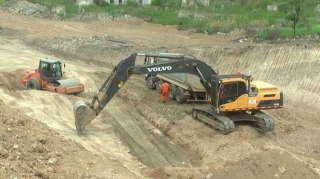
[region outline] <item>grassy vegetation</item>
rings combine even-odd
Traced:
[[[149,18],[151,23],[167,25],[177,25],[179,29],[184,30],[189,29],[193,29],[199,32],[205,32],[211,34],[219,32],[227,33],[235,29],[256,29],[255,37],[267,39],[283,37],[284,38],[289,38],[294,36],[320,34],[320,13],[315,11],[315,5],[317,1],[309,0],[304,0],[309,2],[308,6],[303,7],[304,12],[296,26],[296,35],[293,34],[292,23],[286,19],[286,13],[280,9],[277,11],[267,11],[267,4],[278,4],[289,0],[231,0],[219,1],[211,0],[210,6],[203,6],[199,1],[196,5],[187,7],[180,7],[179,0],[152,0],[152,5],[142,7],[132,0],[126,5],[111,5],[107,3],[101,3],[101,0],[94,0],[97,4],[82,7],[85,12],[102,13],[107,13],[113,16],[120,16],[126,14],[142,18]],[[67,18],[75,16],[78,12],[78,7],[73,0],[28,0],[29,2],[36,3],[50,7],[60,4],[65,5]],[[188,16],[180,17],[177,12],[189,12]],[[197,16],[203,16],[201,19]]]

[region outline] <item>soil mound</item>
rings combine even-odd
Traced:
[[[26,88],[21,84],[21,80],[23,76],[25,71],[22,69],[18,69],[12,72],[0,72],[0,87],[4,88],[5,89],[17,91],[15,90],[23,90]]]

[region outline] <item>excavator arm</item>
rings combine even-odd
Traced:
[[[141,75],[142,74],[152,74],[175,73],[187,73],[197,75],[204,86],[209,95],[211,92],[210,80],[212,79],[212,75],[217,75],[217,73],[207,64],[202,61],[195,58],[189,58],[179,59],[172,57],[167,57],[156,55],[153,57],[162,57],[170,59],[170,61],[162,63],[153,64],[145,65],[136,65],[136,56],[143,56],[143,54],[134,53],[119,62],[114,68],[111,73],[106,79],[101,86],[92,99],[91,103],[87,103],[83,101],[76,101],[74,104],[74,110],[75,124],[77,131],[78,135],[80,135],[84,129],[107,105],[119,90],[127,81],[133,74]],[[102,91],[106,91],[100,98],[99,96]],[[153,56],[149,54],[148,56]]]

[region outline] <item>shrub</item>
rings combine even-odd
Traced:
[[[181,6],[181,0],[151,0],[151,4],[152,6],[165,7],[176,8],[180,8]]]
[[[257,38],[261,38],[267,40],[273,40],[278,38],[282,36],[281,31],[279,27],[269,27],[265,29],[258,33],[255,37]]]
[[[105,7],[105,6],[109,6],[110,4],[104,0],[93,0],[93,3],[98,6]]]
[[[126,5],[132,7],[138,7],[139,5],[137,1],[133,0],[127,0]]]

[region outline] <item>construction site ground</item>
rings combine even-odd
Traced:
[[[320,125],[319,114],[320,81],[318,69],[320,64],[319,44],[313,39],[282,40],[256,43],[243,38],[245,31],[236,31],[228,35],[210,35],[196,33],[189,31],[179,31],[173,26],[154,25],[135,18],[124,20],[103,21],[96,19],[88,21],[56,20],[27,16],[2,9],[0,15],[0,142],[0,178],[62,178],[66,179],[83,178],[153,178],[157,179],[170,178],[194,179],[211,178],[256,179],[254,178],[309,179],[320,178]],[[262,80],[278,86],[284,93],[285,101],[283,109],[266,111],[275,118],[276,125],[274,131],[261,134],[247,124],[236,124],[236,131],[228,135],[224,135],[204,124],[192,119],[190,112],[193,106],[208,105],[199,103],[178,104],[173,101],[162,103],[160,94],[147,88],[144,82],[144,75],[132,76],[126,84],[107,106],[103,112],[86,128],[82,137],[76,134],[73,115],[73,103],[79,99],[89,102],[114,65],[127,56],[137,52],[143,53],[160,52],[175,52],[191,54],[209,64],[221,74],[235,73],[238,69],[242,73],[252,75],[257,80]],[[45,57],[58,59],[65,63],[65,77],[75,77],[85,84],[85,91],[77,96],[52,93],[44,91],[25,90],[20,81],[26,69],[38,66],[39,59]]]

